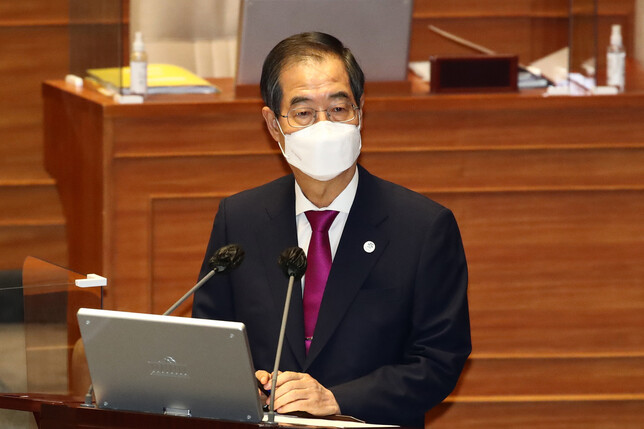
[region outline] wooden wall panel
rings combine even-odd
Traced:
[[[150,228],[152,232],[150,255],[152,267],[150,306],[153,313],[161,314],[184,294],[178,292],[177,285],[183,285],[186,291],[197,281],[202,259],[204,257],[214,217],[221,198],[216,196],[188,197],[181,195],[154,196],[151,201]],[[175,311],[175,315],[191,316],[192,297]],[[182,224],[186,228],[176,228]],[[177,260],[184,263],[177,264]]]
[[[255,101],[256,111],[239,112],[223,109],[210,115],[200,115],[198,111],[182,120],[189,124],[188,131],[178,127],[162,115],[143,118],[119,118],[118,125],[114,130],[115,140],[114,155],[118,157],[130,157],[145,154],[154,154],[160,156],[171,156],[179,153],[210,154],[242,153],[257,154],[259,150],[267,154],[280,151],[269,136],[264,121],[261,116],[261,104]],[[264,139],[258,142],[257,135],[265,135]],[[257,143],[263,143],[260,148]]]
[[[34,180],[54,182],[46,175],[43,167],[42,146],[42,106],[40,87],[42,81],[53,76],[64,77],[67,69],[67,35],[65,27],[0,27],[0,75],[6,82],[0,86],[0,161],[0,180]]]
[[[239,190],[257,186],[265,182],[264,178],[277,178],[286,172],[281,158],[272,154],[268,156],[259,155],[197,156],[180,159],[182,166],[177,170],[177,157],[150,157],[141,164],[141,159],[122,158],[114,165],[113,188],[114,205],[107,212],[112,221],[111,240],[119,250],[109,255],[110,279],[115,284],[128,284],[128,288],[108,289],[106,295],[106,306],[122,310],[162,312],[172,303],[171,295],[178,299],[194,282],[199,270],[216,210],[218,200]],[[191,250],[179,260],[169,259],[171,255],[176,255],[172,245],[177,233],[181,235],[181,244]],[[187,216],[183,225],[190,220],[190,227],[169,231],[170,225],[176,228],[177,220],[182,214]],[[261,176],[250,174],[238,174],[243,171],[261,171]],[[187,215],[191,208],[199,207],[203,211]],[[171,247],[161,249],[160,244]],[[152,258],[159,254],[159,261]],[[178,270],[170,275],[169,270]],[[188,204],[181,208],[184,201]]]
[[[478,352],[466,363],[466,368],[452,396],[454,400],[469,398],[498,396],[533,397],[572,395],[640,395],[644,381],[644,354],[640,353],[625,354],[613,353],[609,354],[589,353],[564,355],[552,353],[547,355],[528,356],[516,354],[510,354],[505,357],[482,357]]]
[[[414,17],[478,17],[501,16],[511,17],[522,16],[560,16],[568,14],[569,0],[515,0],[511,1],[505,0],[447,0],[439,2],[432,0],[414,0]],[[599,0],[598,9],[601,14],[627,14],[633,11],[634,4],[633,0]]]
[[[16,2],[5,1],[0,4],[0,78],[3,82],[0,86],[0,198],[3,207],[0,211],[0,269],[21,269],[24,256],[35,255],[63,265],[67,264],[67,255],[64,222],[53,179],[43,169],[41,82],[47,78],[64,76],[68,66],[67,1],[59,0],[27,0]]]
[[[34,256],[64,266],[67,262],[67,249],[65,221],[55,187],[51,183],[41,184],[6,184],[0,184],[0,256],[0,270],[21,270],[25,256]]]
[[[64,225],[30,225],[0,225],[0,249],[2,249],[2,256],[0,259],[0,270],[10,270],[21,269],[26,256],[32,256],[63,266],[67,265],[67,245]]]
[[[410,61],[427,61],[430,55],[467,55],[478,54],[475,50],[460,45],[448,40],[429,30],[428,26],[432,25],[501,54],[519,54],[519,61],[524,64],[528,64],[568,45],[568,17],[550,17],[546,18],[530,17],[490,17],[486,18],[452,19],[448,18],[415,18],[412,23],[412,42],[410,46]],[[618,15],[616,16],[601,16],[598,20],[598,49],[599,61],[603,61],[604,54],[610,35],[610,27],[614,24],[622,25],[625,44],[627,52],[633,52],[634,47],[632,15]]]
[[[0,187],[0,200],[2,203],[2,209],[0,217],[0,225],[18,225],[22,223],[27,223],[36,225],[41,224],[57,225],[62,226],[65,222],[60,205],[57,191],[54,187],[48,184],[41,185],[4,186]],[[51,207],[52,211],[43,211],[41,207]]]
[[[644,351],[644,266],[640,261],[644,251],[644,224],[640,221],[644,209],[644,191],[588,191],[496,193],[486,194],[441,194],[434,197],[453,209],[460,223],[470,271],[470,293],[472,332],[475,354],[498,356],[518,355],[635,353]]]
[[[568,429],[609,428],[632,429],[640,429],[642,420],[642,400],[625,398],[619,401],[601,397],[595,399],[571,398],[567,399],[560,397],[547,400],[529,399],[521,401],[510,400],[466,402],[446,402],[432,409],[426,419],[426,427],[440,429],[458,429],[462,428],[481,429],[514,429],[518,428],[547,429],[557,428]]]
[[[424,150],[433,151],[451,148],[455,150],[498,149],[534,150],[586,148],[615,148],[642,145],[644,133],[644,124],[639,118],[644,117],[644,107],[640,106],[635,97],[604,98],[601,104],[589,105],[585,109],[573,108],[564,97],[540,98],[534,103],[521,96],[490,94],[483,98],[474,98],[466,96],[442,96],[438,99],[430,97],[405,99],[371,98],[365,108],[364,140],[366,148],[376,151],[398,150],[406,152]],[[624,124],[616,127],[608,126],[610,124]],[[410,108],[403,110],[406,103]]]
[[[427,25],[432,25],[502,54],[518,54],[520,62],[527,64],[568,45],[569,8],[567,0],[525,0],[510,2],[504,0],[435,2],[427,0],[415,1],[414,7],[410,53],[410,59],[416,61],[428,60],[429,55],[443,55],[472,54],[474,51],[447,40],[429,30]],[[603,52],[608,43],[611,24],[622,24],[625,43],[628,52],[632,52],[634,43],[634,0],[625,0],[613,1],[603,0],[598,3],[599,19],[598,51],[600,55],[598,68],[604,67]]]
[[[412,43],[410,47],[410,61],[427,61],[430,55],[467,55],[478,54],[478,52],[451,42],[429,30],[427,26],[432,25],[490,49],[500,54],[514,54],[519,55],[519,61],[523,63],[529,63],[566,46],[567,42],[567,18],[534,18],[528,17],[498,17],[462,19],[438,18],[419,18],[413,20],[412,31]]]
[[[69,11],[68,6],[69,0],[22,0],[20,1],[6,1],[0,2],[0,25],[25,26],[55,24],[63,24],[67,23]]]
[[[478,17],[501,16],[526,16],[533,13],[546,12],[556,13],[555,12],[565,13],[565,9],[567,4],[567,0],[516,0],[510,2],[506,0],[449,0],[440,2],[436,2],[431,0],[414,0],[414,17]]]
[[[517,354],[509,354],[504,357],[497,356],[481,357],[480,353],[476,353],[469,361],[456,389],[452,396],[454,400],[469,398],[498,396],[533,397],[585,395],[641,395],[644,382],[644,353],[625,354],[614,353],[606,354],[547,354],[528,356]]]
[[[640,149],[535,150],[455,151],[393,151],[370,153],[366,143],[365,150],[360,160],[376,174],[418,191],[430,193],[434,190],[465,191],[474,190],[481,191],[548,190],[569,189],[575,187],[590,189],[600,189],[615,186],[639,186],[643,174],[641,166],[644,161],[644,152]],[[608,158],[616,163],[606,162]]]

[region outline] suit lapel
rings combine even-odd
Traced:
[[[272,298],[273,313],[278,321],[278,327],[281,322],[287,289],[288,281],[277,264],[278,258],[281,252],[288,247],[297,246],[297,235],[295,219],[295,207],[294,182],[290,179],[278,193],[272,193],[269,200],[266,204],[267,221],[264,228],[258,231],[258,244],[262,252],[262,260],[265,266],[265,271]],[[293,286],[286,331],[286,342],[300,367],[304,367],[305,355],[301,284],[298,280]]]
[[[357,194],[348,217],[333,263],[326,286],[316,326],[315,336],[308,354],[304,368],[306,370],[324,347],[341,321],[372,268],[388,244],[389,239],[379,226],[386,219],[387,215],[378,204],[377,195],[374,189],[372,177],[364,170],[360,168],[360,176]],[[376,247],[370,252],[364,249],[367,242],[372,242]]]

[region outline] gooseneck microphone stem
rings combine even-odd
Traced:
[[[288,311],[295,277],[290,275],[284,307],[278,343],[274,365],[271,383],[271,391],[268,418],[268,423],[274,423],[275,414],[274,405],[275,393],[278,372],[285,333],[288,316]]]
[[[170,314],[197,290],[207,281],[214,275],[218,272],[214,269],[207,274],[185,294],[167,310],[163,314],[164,316]]]
[[[295,280],[299,280],[305,273],[307,264],[306,256],[303,250],[298,247],[292,247],[284,250],[280,255],[278,262],[284,273],[289,279],[285,300],[279,336],[271,382],[271,388],[269,402],[269,410],[267,414],[267,422],[270,424],[275,424],[275,414],[274,401],[279,368],[284,339],[293,286]]]

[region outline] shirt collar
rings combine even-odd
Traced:
[[[349,213],[357,192],[359,174],[358,173],[358,167],[355,170],[354,176],[346,187],[333,201],[329,206],[320,209],[307,199],[303,193],[297,181],[295,181],[295,202],[296,216],[310,210],[334,210],[343,213]]]

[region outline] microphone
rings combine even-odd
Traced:
[[[245,254],[242,248],[236,244],[229,244],[218,249],[209,261],[209,267],[218,273],[222,273],[227,270],[231,270],[236,268],[240,265],[244,258]]]
[[[172,312],[214,275],[220,273],[224,273],[233,269],[239,266],[243,260],[245,254],[242,248],[236,244],[229,244],[218,249],[209,260],[208,265],[211,271],[207,274],[184,295],[167,310],[163,315],[168,315]]]
[[[279,256],[278,263],[287,278],[294,277],[297,281],[304,275],[307,265],[307,260],[303,249],[296,247],[292,247],[284,250]]]
[[[292,247],[284,250],[279,256],[278,263],[284,273],[289,279],[282,318],[276,354],[272,376],[270,402],[268,416],[268,423],[275,423],[274,398],[274,392],[276,388],[277,377],[283,344],[293,285],[295,280],[299,280],[305,273],[307,264],[306,256],[303,250],[298,247]]]

